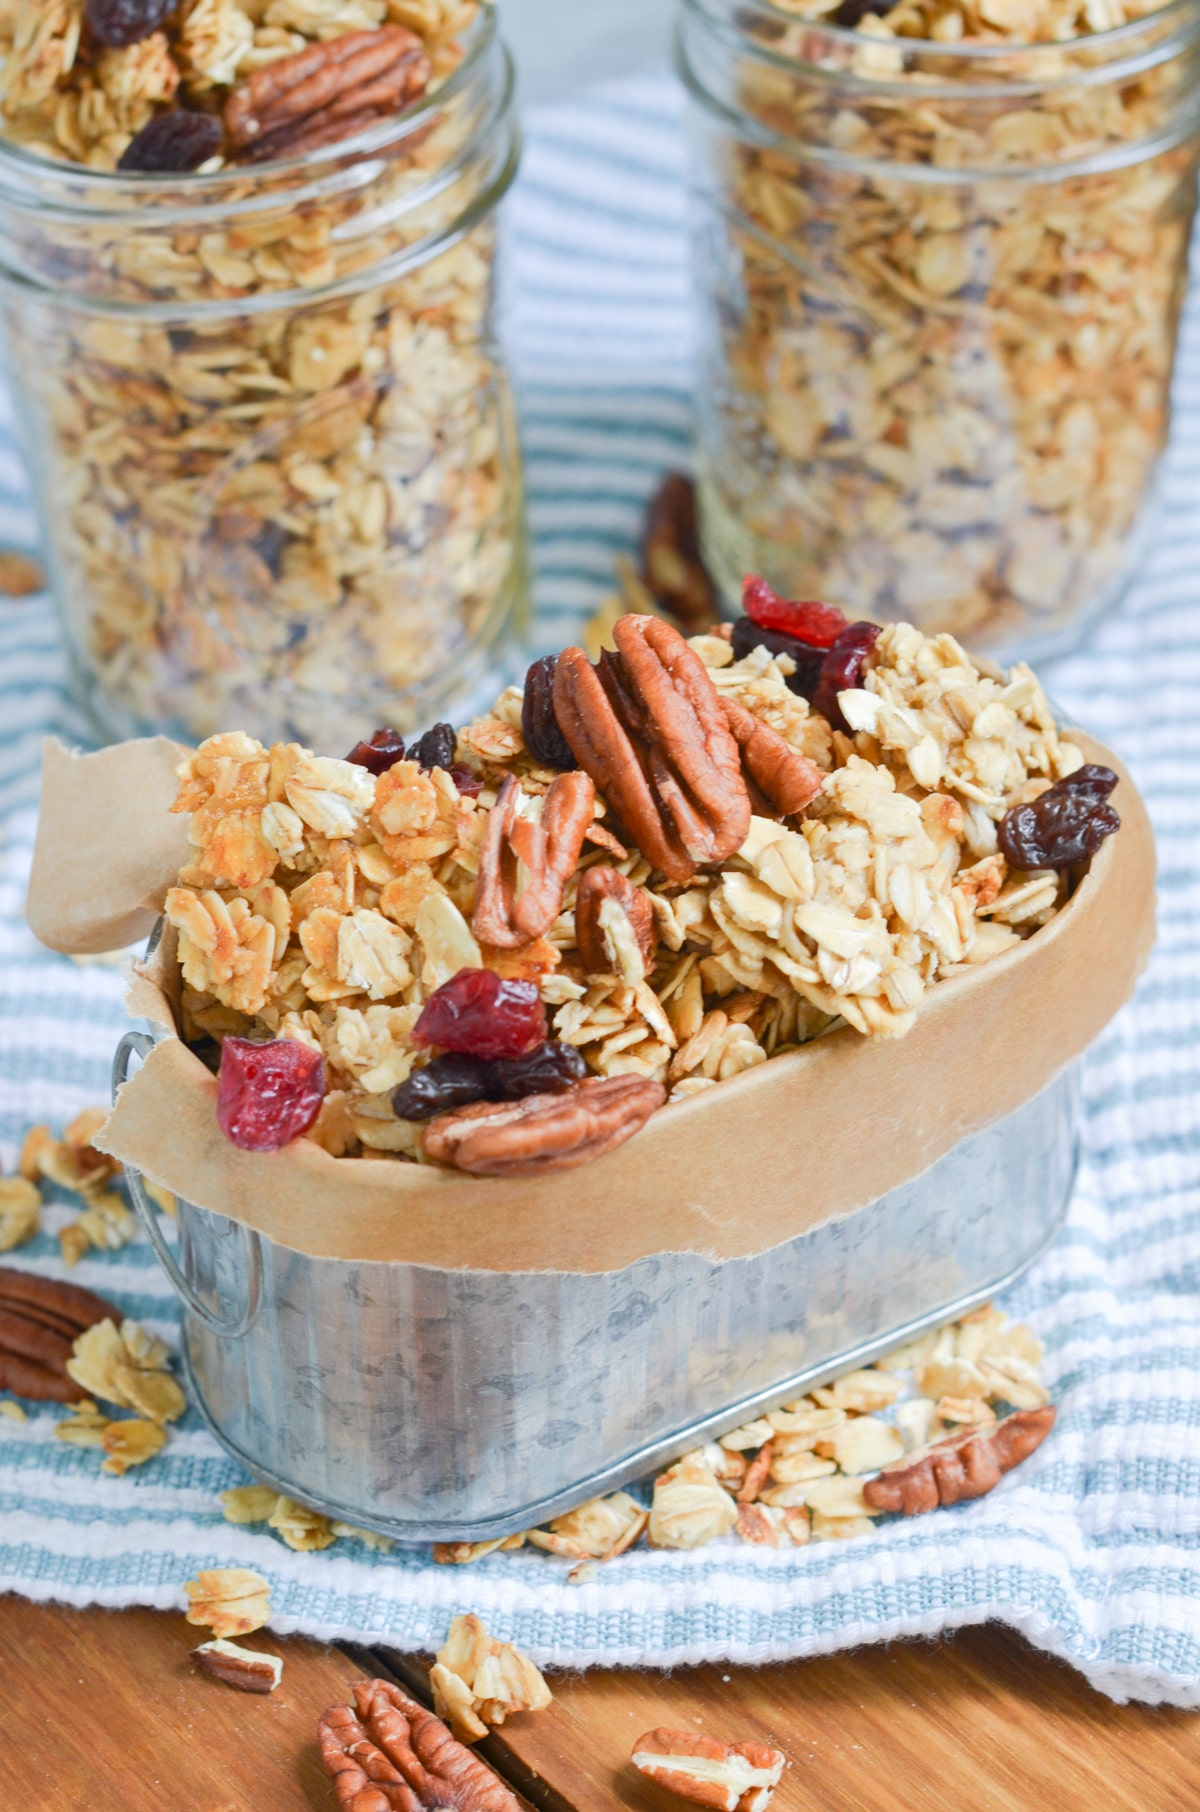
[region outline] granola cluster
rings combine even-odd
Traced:
[[[13,218],[14,253],[34,287],[4,299],[13,374],[23,396],[59,595],[81,691],[107,735],[166,729],[191,741],[248,718],[280,737],[339,743],[359,710],[414,724],[436,706],[450,673],[466,691],[521,597],[520,498],[507,382],[490,339],[495,235],[489,209],[512,175],[513,131],[491,6],[461,0],[181,0],[154,33],[124,48],[98,46],[81,0],[43,0],[4,12],[1,162],[6,140],[33,154],[10,179],[35,198]],[[221,117],[266,134],[239,151],[228,138],[201,170],[114,188],[112,169],[164,123]],[[419,93],[397,92],[369,72],[399,39]],[[385,154],[355,153],[356,135],[372,124],[388,134]],[[364,93],[385,111],[362,113]]]
[[[706,553],[725,590],[755,569],[793,596],[821,597],[995,646],[1059,637],[1115,596],[1126,578],[1168,424],[1169,384],[1194,198],[1196,138],[1180,130],[1190,29],[1136,0],[906,0],[872,9],[853,0],[779,0],[743,22],[745,52],[726,88],[705,69],[729,64],[696,23],[693,72],[746,120],[744,133],[712,122],[712,212],[698,256],[708,311],[706,402],[701,412],[701,503]],[[1097,36],[1149,16],[1136,43]]]
[[[634,664],[601,666],[631,722],[634,672],[660,707],[646,719],[660,739],[644,757],[661,790],[641,800],[609,717],[561,718],[582,751],[592,730],[608,738],[591,765],[625,789],[621,813],[586,771],[548,768],[528,748],[546,737],[525,708],[540,693],[513,688],[445,745],[454,760],[427,768],[410,753],[381,770],[232,732],[210,738],[181,767],[177,811],[189,814],[190,860],[166,897],[165,914],[178,933],[182,1036],[212,1055],[225,1037],[296,1040],[324,1058],[326,1094],[308,1135],[332,1154],[446,1161],[490,1175],[610,1148],[667,1098],[680,1101],[845,1023],[868,1037],[899,1037],[909,1029],[928,986],[1007,950],[1045,924],[1069,896],[1074,870],[1012,871],[996,840],[1004,815],[1081,769],[1081,750],[1060,736],[1039,683],[1026,667],[987,672],[952,639],[896,624],[879,633],[855,686],[839,693],[839,729],[788,687],[795,663],[761,645],[737,660],[728,633],[683,638],[664,624],[629,616],[617,628]],[[700,785],[695,724],[704,719],[713,762],[709,816],[701,821],[675,777],[683,769]],[[781,809],[759,790],[753,776],[804,776],[803,806]],[[489,1039],[517,1030],[511,1058],[460,1035],[480,1002]],[[553,692],[574,709],[582,679],[573,651],[559,657]],[[698,856],[676,841],[671,800]],[[657,839],[671,876],[642,852]]]
[[[276,157],[297,155],[361,128],[370,113],[383,117],[453,71],[460,54],[459,39],[483,0],[52,0],[30,0],[0,9],[0,108],[6,137],[34,152],[101,170],[174,171],[199,167],[207,173],[248,154],[263,155],[257,141],[272,134],[267,150]],[[148,125],[170,111],[213,120],[215,135],[201,140],[206,155],[198,161],[179,150],[129,159],[129,147]],[[406,80],[397,84],[391,70],[402,57]]]

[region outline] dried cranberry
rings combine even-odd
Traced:
[[[1022,871],[1068,868],[1093,856],[1105,839],[1121,827],[1119,815],[1107,801],[1117,782],[1117,775],[1105,767],[1088,763],[1047,789],[1034,801],[1011,808],[997,826],[997,844],[1011,866]]]
[[[502,978],[490,970],[463,969],[434,992],[425,1003],[412,1035],[416,1043],[488,1058],[519,1057],[546,1037],[546,1014],[537,987],[532,981]]]
[[[819,602],[786,600],[781,598],[758,576],[746,576],[743,585],[743,612],[761,628],[786,633],[811,648],[829,649],[849,621],[840,610]]]
[[[859,687],[866,657],[881,632],[880,625],[867,622],[858,622],[849,625],[838,635],[822,662],[819,682],[812,700],[814,710],[825,717],[834,729],[849,731],[838,704],[838,692]]]
[[[92,37],[97,43],[110,48],[125,48],[146,38],[156,31],[177,8],[179,0],[86,0],[85,19]]]
[[[582,1054],[575,1046],[556,1040],[546,1040],[522,1057],[497,1061],[491,1066],[492,1078],[489,1099],[495,1101],[520,1100],[531,1094],[562,1092],[588,1077],[589,1072]]]
[[[454,1109],[492,1098],[489,1093],[494,1066],[481,1057],[456,1052],[434,1058],[427,1066],[414,1072],[394,1092],[392,1098],[393,1111],[399,1119],[422,1121]]]
[[[454,762],[457,742],[457,733],[449,723],[442,722],[435,725],[414,743],[409,751],[409,759],[417,762],[423,770],[429,771],[435,768],[449,770]]]
[[[375,731],[369,741],[359,741],[345,758],[350,763],[364,767],[376,777],[380,777],[397,762],[405,758],[405,746],[402,738],[391,728],[382,728]]]
[[[479,796],[483,783],[481,778],[467,764],[455,762],[447,769],[460,795],[475,798]]]
[[[276,1151],[307,1130],[317,1117],[325,1093],[325,1065],[321,1053],[296,1040],[278,1039],[263,1044],[230,1035],[222,1044],[218,1084],[217,1119],[227,1138],[241,1149],[252,1151]]]
[[[223,131],[220,121],[214,116],[181,108],[154,116],[133,137],[118,161],[117,170],[127,173],[187,172],[197,168],[220,150],[223,140]]]
[[[557,663],[557,656],[548,656],[533,662],[525,678],[522,711],[522,730],[527,750],[540,766],[566,772],[574,770],[578,764],[559,726],[553,703],[554,680]]]
[[[793,660],[796,670],[786,681],[788,688],[798,695],[811,700],[819,681],[825,651],[806,646],[791,635],[761,628],[746,615],[735,621],[732,627],[732,646],[735,659],[742,660],[757,646],[764,646],[773,654],[786,654]]]

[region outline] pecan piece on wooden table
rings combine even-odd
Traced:
[[[1011,1414],[989,1430],[969,1431],[938,1442],[922,1456],[894,1464],[863,1484],[863,1497],[872,1510],[914,1515],[983,1496],[999,1484],[1001,1477],[1031,1455],[1047,1437],[1056,1417],[1052,1406]]]
[[[354,1685],[354,1706],[335,1706],[324,1712],[317,1731],[322,1761],[332,1780],[341,1812],[479,1812],[521,1812],[518,1800],[472,1752],[451,1735],[445,1724],[390,1683],[367,1679]]]
[[[801,811],[820,793],[825,777],[823,771],[810,759],[792,748],[777,732],[757,718],[734,698],[722,697],[720,702],[731,731],[739,747],[744,768],[750,779],[777,812],[785,816]]]
[[[643,980],[651,965],[656,941],[654,911],[649,896],[619,870],[604,864],[587,869],[579,879],[575,909],[575,942],[589,975],[618,974],[633,984]]]
[[[87,1329],[108,1318],[120,1322],[120,1313],[101,1298],[75,1285],[9,1267],[0,1267],[0,1388],[34,1400],[70,1402],[80,1398],[80,1388],[70,1377],[67,1368],[74,1340]]]
[[[700,863],[717,862],[733,854],[746,838],[751,810],[738,750],[707,669],[674,628],[652,617],[627,615],[614,625],[617,654],[607,653],[597,669],[580,648],[569,648],[558,657],[553,698],[561,730],[581,766],[589,773],[647,860],[670,879],[687,881]]]
[[[512,1104],[482,1103],[451,1112],[429,1123],[424,1134],[424,1154],[433,1160],[476,1175],[511,1176],[546,1173],[576,1167],[618,1147],[635,1134],[666,1098],[666,1090],[657,1082],[633,1075],[589,1079],[561,1093],[534,1095]]]
[[[394,114],[424,93],[430,74],[430,64],[420,38],[403,26],[387,25],[308,45],[303,50],[258,69],[233,89],[225,105],[224,122],[229,141],[241,162],[258,161],[300,154],[357,132],[378,119]]]
[[[644,1734],[634,1745],[631,1761],[642,1773],[679,1798],[724,1812],[763,1812],[786,1764],[785,1754],[769,1745],[752,1741],[727,1745],[701,1732],[660,1727]]]
[[[565,886],[575,870],[594,811],[596,790],[587,774],[575,770],[557,777],[540,803],[540,817],[520,815],[524,796],[518,780],[510,775],[505,780],[488,819],[481,851],[472,928],[480,942],[499,949],[516,949],[539,938],[550,929],[561,908]],[[523,891],[517,893],[518,864],[529,877]]]

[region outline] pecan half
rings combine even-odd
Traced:
[[[872,1510],[914,1515],[985,1495],[999,1483],[1002,1476],[1032,1454],[1048,1435],[1056,1417],[1053,1406],[1013,1413],[987,1431],[970,1430],[938,1442],[921,1457],[894,1464],[863,1484],[863,1497]]]
[[[689,880],[698,864],[723,860],[739,848],[748,832],[751,808],[737,747],[706,669],[676,630],[655,618],[630,614],[617,620],[613,631],[618,653],[606,653],[594,669],[581,648],[565,649],[556,667],[554,701],[561,729],[577,760],[592,777],[647,860],[670,879]]]
[[[667,1097],[662,1084],[633,1075],[589,1079],[562,1093],[534,1095],[512,1104],[476,1104],[439,1117],[428,1124],[423,1140],[426,1157],[473,1174],[503,1176],[539,1174],[576,1167],[618,1147],[635,1134]]]
[[[282,1678],[283,1662],[281,1658],[271,1654],[247,1650],[227,1640],[216,1638],[192,1651],[192,1660],[197,1669],[208,1674],[241,1691],[264,1694],[274,1691]]]
[[[691,634],[711,623],[718,613],[715,588],[702,559],[699,542],[694,481],[682,473],[668,473],[648,505],[643,531],[642,548],[642,576],[655,601]]]
[[[730,729],[739,747],[745,770],[764,796],[780,814],[786,816],[803,810],[820,792],[825,778],[823,771],[811,760],[791,748],[781,736],[734,699],[722,695],[720,702]]]
[[[259,161],[298,154],[361,130],[373,121],[400,110],[423,93],[430,77],[430,63],[420,39],[404,26],[388,25],[311,44],[295,54],[266,64],[234,87],[226,103],[223,120],[231,144],[243,161]]]
[[[597,866],[584,871],[577,888],[575,912],[575,942],[589,975],[618,974],[634,985],[643,979],[651,966],[655,944],[655,916],[649,896],[614,867]]]
[[[672,1793],[692,1803],[731,1812],[762,1812],[781,1776],[787,1759],[782,1752],[765,1743],[747,1742],[728,1745],[699,1732],[660,1727],[644,1734],[635,1745],[631,1758],[635,1767]]]
[[[323,1765],[332,1779],[341,1812],[473,1812],[521,1812],[517,1799],[473,1753],[453,1737],[443,1722],[388,1682],[366,1679],[354,1687],[355,1706],[333,1706],[319,1719],[318,1738]]]
[[[76,1286],[9,1267],[0,1267],[0,1388],[34,1400],[69,1402],[79,1399],[81,1389],[69,1376],[67,1365],[75,1338],[87,1329],[120,1313],[98,1296]]]
[[[595,787],[587,775],[577,770],[558,776],[540,802],[540,817],[520,815],[524,795],[515,776],[507,776],[489,816],[481,851],[472,928],[480,943],[503,949],[516,949],[541,937],[550,929],[561,908],[565,885],[576,868],[595,805]],[[529,877],[523,890],[517,893],[518,863]]]

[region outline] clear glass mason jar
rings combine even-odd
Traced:
[[[785,596],[825,598],[859,617],[906,619],[1008,653],[1043,655],[1067,646],[1123,592],[1143,541],[1169,416],[1169,389],[1196,188],[1200,119],[1200,5],[1185,0],[1098,35],[1034,44],[938,42],[835,28],[795,16],[807,0],[684,0],[678,63],[692,98],[697,173],[693,241],[703,325],[697,411],[699,500],[703,546],[726,602],[735,606],[744,572],[760,572]]]
[[[58,163],[0,139],[0,298],[11,376],[77,693],[103,737],[164,731],[192,741],[229,726],[338,753],[381,723],[406,731],[470,708],[506,640],[522,629],[527,589],[520,469],[507,376],[493,338],[495,211],[519,159],[511,67],[488,6],[473,20],[458,67],[435,93],[356,137],[287,161],[180,176],[129,176]]]

